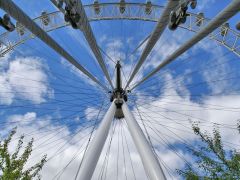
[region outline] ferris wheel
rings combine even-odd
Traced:
[[[177,156],[179,164],[190,164],[183,151],[182,146],[195,146],[188,142],[194,140],[189,136],[192,121],[197,121],[211,127],[217,124],[222,128],[232,129],[233,125],[226,122],[215,122],[206,120],[202,114],[193,112],[206,110],[211,111],[226,111],[230,113],[236,113],[236,107],[226,106],[217,103],[212,104],[210,100],[203,103],[196,103],[208,90],[201,87],[201,94],[194,88],[217,82],[229,81],[237,77],[231,77],[231,71],[224,74],[218,72],[214,74],[213,70],[227,62],[226,57],[231,55],[231,60],[239,60],[240,54],[240,31],[232,29],[228,21],[240,11],[240,1],[234,0],[212,19],[208,19],[203,12],[193,13],[189,11],[197,7],[197,0],[168,0],[164,6],[147,1],[146,3],[120,1],[108,3],[102,3],[96,0],[91,4],[85,5],[79,0],[50,0],[51,5],[58,10],[48,11],[42,11],[38,17],[32,18],[25,13],[23,9],[10,0],[0,0],[0,8],[6,13],[1,19],[1,26],[7,31],[0,35],[0,57],[3,59],[10,55],[24,59],[27,55],[26,49],[32,50],[46,59],[45,65],[33,64],[33,61],[27,61],[28,65],[38,70],[43,68],[47,75],[52,78],[52,82],[46,82],[47,77],[39,73],[43,77],[44,81],[34,79],[35,74],[14,73],[16,88],[22,87],[23,91],[17,90],[16,101],[4,105],[4,100],[0,101],[2,109],[16,109],[16,113],[32,111],[37,112],[38,121],[36,126],[31,118],[13,120],[1,123],[6,127],[11,125],[27,128],[28,132],[19,132],[37,136],[37,143],[34,154],[35,159],[51,149],[47,162],[50,173],[49,177],[56,179],[66,179],[71,173],[72,178],[85,180],[96,179],[175,179],[175,170],[164,157],[169,154],[167,150],[162,148],[162,143],[171,152],[169,156]],[[194,59],[207,58],[191,50],[203,42],[213,51],[217,49],[224,49],[224,54],[220,54],[215,62],[207,62],[203,68],[199,70],[201,62],[190,64]],[[204,74],[207,69],[220,79],[208,79],[194,83],[184,77],[200,73]],[[85,47],[81,50],[73,46],[70,41],[84,45],[75,38],[67,38],[66,29],[72,34],[79,33],[85,41]],[[135,28],[134,22],[139,30],[131,35],[141,36],[137,42],[122,35],[127,33],[124,29]],[[26,101],[26,97],[33,96],[39,91],[44,92],[47,98],[38,97],[34,99],[36,103]],[[115,37],[114,33],[116,26],[122,36],[118,42]],[[182,73],[182,78],[175,78],[170,74],[173,70],[177,73]],[[0,91],[0,96],[9,99],[10,93]],[[208,96],[217,96],[225,93],[216,91]],[[38,83],[55,87],[50,90],[44,86],[39,87]],[[100,35],[108,29],[110,36]],[[175,38],[178,44],[171,43],[170,38]],[[31,83],[22,85],[21,82],[33,82],[34,88]],[[161,57],[157,54],[161,47],[164,47],[160,53]],[[225,142],[230,147],[234,142]],[[180,146],[182,150],[178,151],[175,146]],[[155,58],[153,64],[146,64]],[[41,124],[42,118],[48,119]],[[190,81],[183,86],[183,81]],[[178,33],[185,34],[179,38]],[[120,52],[122,47],[126,54]],[[164,51],[169,52],[165,57]],[[54,165],[55,171],[50,170]],[[225,61],[218,61],[221,57]],[[110,24],[106,28],[105,23]],[[80,54],[89,51],[84,55]],[[29,89],[35,92],[30,93]],[[191,51],[191,55],[186,54]]]

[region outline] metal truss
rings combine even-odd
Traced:
[[[119,3],[102,3],[104,4],[99,4],[100,10],[99,14],[95,13],[93,4],[84,6],[89,22],[93,21],[106,20],[137,20],[154,22],[158,22],[160,15],[164,8],[164,6],[152,5],[152,9],[150,14],[146,13],[146,4],[140,3],[126,3],[126,8],[124,13],[119,12]],[[21,44],[30,39],[34,38],[36,37],[19,23],[17,22],[16,31],[10,33],[6,32],[0,35],[0,56],[3,56],[7,53],[12,50],[17,46]],[[213,40],[217,42],[240,57],[240,34],[229,27],[225,25],[223,25],[210,34],[208,37]],[[64,21],[61,11],[56,12],[51,12],[33,19],[44,31],[49,32],[59,28],[67,27],[69,24]],[[197,14],[190,13],[190,15],[186,23],[180,26],[180,27],[189,31],[197,33],[209,23],[210,19],[205,18],[201,17]],[[46,21],[47,18],[50,21]]]

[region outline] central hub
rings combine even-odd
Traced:
[[[111,94],[110,100],[112,103],[115,99],[115,103],[117,108],[115,115],[115,118],[120,119],[124,118],[123,112],[122,111],[122,107],[123,101],[127,102],[127,95],[125,89],[124,91],[122,87],[121,74],[121,66],[119,61],[118,61],[115,67],[116,69],[116,83],[115,88]]]

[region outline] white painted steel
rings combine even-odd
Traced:
[[[96,14],[93,10],[94,8],[94,4],[84,5],[84,8],[88,17],[89,22],[97,21],[112,20],[130,20],[135,21],[142,20],[140,21],[159,22],[159,16],[162,11],[164,7],[162,6],[152,4],[152,10],[151,14],[145,14],[146,4],[140,3],[126,3],[126,11],[127,13],[121,14],[119,10],[119,3],[98,3],[101,10],[100,14]],[[5,32],[0,35],[0,57],[2,57],[11,51],[16,47],[35,37],[32,33],[25,29],[23,36],[19,32],[19,26],[17,26],[16,31],[10,32]],[[236,31],[230,27],[227,32],[223,37],[221,34],[221,25],[213,32],[207,37],[215,41],[221,46],[223,46],[233,53],[240,57],[240,33]],[[42,15],[33,19],[45,32],[50,32],[63,27],[69,26],[69,23],[65,22],[60,11],[55,11],[47,14],[50,20],[48,27],[44,24],[42,20]],[[186,23],[179,26],[179,28],[182,28],[191,32],[197,33],[209,23],[211,19],[205,18],[201,19],[202,23],[201,26],[197,25],[199,21],[198,14],[191,13],[189,12],[190,15],[187,19]],[[139,47],[138,47],[131,53],[134,54]],[[144,40],[144,44],[149,38],[149,37]]]
[[[110,107],[105,115],[96,132],[94,137],[90,143],[89,147],[87,150],[85,155],[79,172],[78,179],[81,180],[91,180],[93,174],[100,156],[104,145],[108,135],[111,123],[114,117],[116,110],[116,106],[114,101],[113,101]]]
[[[82,31],[90,47],[98,62],[112,89],[114,89],[110,76],[105,63],[104,61],[98,45],[96,39],[94,35],[91,27],[87,16],[84,8],[82,4],[81,0],[67,0],[67,2],[71,2],[73,5],[75,1],[76,6],[76,8],[75,6],[77,12],[80,16],[81,17],[79,21],[77,24],[79,30]]]
[[[67,52],[51,37],[40,27],[28,16],[11,0],[0,0],[0,8],[1,8],[23,25],[36,36],[62,56],[78,69],[91,79],[98,84],[104,89],[108,92],[108,88],[105,86],[98,80],[88,71],[81,65]]]
[[[169,0],[168,3],[164,9],[164,10],[160,18],[159,19],[157,24],[146,45],[140,58],[131,75],[125,87],[125,91],[130,84],[142,65],[145,61],[147,57],[150,53],[157,42],[160,38],[166,27],[169,21],[170,12],[178,5],[179,1],[180,0]]]
[[[201,30],[193,37],[185,43],[173,53],[164,60],[163,59],[162,63],[158,66],[151,72],[147,75],[141,80],[137,83],[130,89],[132,90],[154,75],[155,74],[161,69],[173,61],[181,55],[200,41],[206,37],[220,26],[225,22],[236,14],[240,11],[240,0],[234,0],[222,11],[212,20],[209,23],[206,27]]]
[[[146,172],[150,178],[152,180],[165,180],[166,178],[159,162],[146,138],[140,127],[135,119],[133,115],[130,111],[126,103],[124,102],[122,106],[122,110],[128,126],[128,128],[139,153]]]

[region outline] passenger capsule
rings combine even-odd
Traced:
[[[222,25],[221,28],[221,36],[226,36],[229,30],[229,26],[230,28],[229,23],[226,23]]]
[[[43,11],[41,14],[42,23],[46,26],[48,26],[50,22],[50,19],[46,11]]]
[[[125,0],[120,0],[119,10],[122,15],[125,11],[126,7],[126,5]]]
[[[145,12],[147,15],[151,14],[152,10],[152,4],[150,0],[148,0],[146,3]]]
[[[238,22],[236,26],[236,29],[240,31],[240,22]]]
[[[100,6],[98,0],[95,0],[93,4],[94,10],[96,15],[97,13],[97,16],[100,12]]]
[[[7,31],[11,32],[15,30],[15,26],[11,21],[10,16],[7,14],[6,14],[1,18],[0,19],[0,26],[4,27]]]
[[[200,25],[201,27],[204,21],[204,13],[199,13],[196,17],[196,26],[200,27]]]
[[[22,36],[25,34],[25,27],[19,22],[17,22],[16,25],[16,29],[19,35]]]

